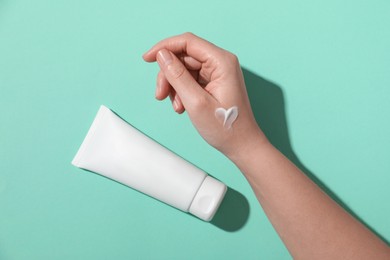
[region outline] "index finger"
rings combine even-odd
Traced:
[[[206,62],[208,60],[213,57],[217,57],[221,54],[222,49],[211,43],[191,33],[185,33],[180,35],[174,36],[163,40],[159,42],[143,55],[143,59],[148,62],[152,62],[156,61],[156,57],[159,50],[166,49],[170,51],[176,55],[186,54],[197,60],[202,63]]]

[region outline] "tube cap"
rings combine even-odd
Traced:
[[[204,180],[196,194],[189,208],[189,212],[194,215],[205,221],[210,221],[213,217],[218,209],[225,195],[227,189],[226,185],[219,181],[209,176],[207,176]]]

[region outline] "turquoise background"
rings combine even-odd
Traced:
[[[256,117],[273,143],[335,198],[385,240],[390,241],[390,150],[390,1],[204,1],[104,1],[0,0],[0,259],[287,259],[291,257],[264,214],[247,182],[234,165],[218,152],[207,145],[194,129],[186,115],[177,115],[172,111],[170,101],[158,102],[154,99],[155,78],[158,66],[144,63],[140,55],[160,39],[187,31],[191,31],[238,55],[242,64]],[[98,175],[75,168],[70,163],[101,104],[107,105],[133,125],[236,190],[236,195],[224,206],[233,210],[232,215],[219,216],[220,225],[202,221]]]

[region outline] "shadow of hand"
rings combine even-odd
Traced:
[[[323,190],[334,200],[348,212],[357,219],[368,227],[373,232],[384,241],[387,242],[383,237],[370,227],[360,218],[334,193],[308,169],[303,164],[296,155],[292,148],[289,136],[285,109],[285,104],[282,89],[277,85],[259,76],[245,68],[242,68],[249,98],[255,119],[262,130],[272,144]]]

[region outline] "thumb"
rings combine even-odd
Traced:
[[[170,84],[174,89],[179,96],[184,106],[185,106],[202,97],[202,99],[207,98],[207,93],[196,81],[180,60],[172,53],[165,49],[161,49],[157,54],[156,58],[161,70]]]

